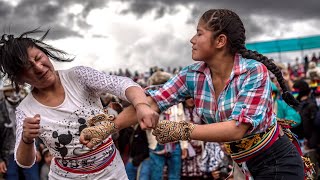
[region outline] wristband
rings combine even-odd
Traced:
[[[28,144],[33,144],[34,143],[34,139],[30,142],[25,141],[23,137],[23,132],[22,135],[22,139],[23,143]]]

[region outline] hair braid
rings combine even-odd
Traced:
[[[274,64],[272,59],[269,59],[265,56],[255,51],[247,50],[245,47],[245,41],[246,39],[244,26],[239,16],[234,12],[230,10],[226,9],[212,9],[207,11],[202,15],[201,20],[205,22],[207,26],[207,29],[213,32],[213,38],[214,38],[221,34],[226,34],[228,41],[227,46],[232,54],[240,53],[242,57],[249,59],[253,59],[258,61],[264,64],[267,68],[269,70],[275,75],[283,92],[282,96],[285,101],[290,105],[298,105],[298,101],[294,98],[287,88],[281,72],[279,68]]]

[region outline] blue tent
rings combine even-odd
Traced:
[[[299,51],[311,49],[320,48],[320,35],[318,36],[314,36],[299,38],[284,39],[269,41],[251,43],[247,43],[246,45],[247,49],[259,51],[257,52],[262,53],[278,53],[292,51]]]

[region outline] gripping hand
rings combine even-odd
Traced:
[[[166,120],[163,120],[159,122],[157,126],[154,130],[152,134],[154,135],[159,143],[164,144],[170,142],[172,142],[182,140],[190,140],[190,136],[195,126],[194,125],[194,124],[183,121],[177,122],[170,121]]]
[[[115,116],[113,115],[104,114],[100,114],[88,120],[87,125],[88,123],[88,127],[82,130],[80,136],[80,142],[90,148],[91,148],[102,142],[104,140],[110,135],[118,131],[118,130],[114,122]]]

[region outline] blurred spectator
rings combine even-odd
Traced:
[[[282,74],[285,81],[285,85],[286,84],[288,90],[292,91],[293,87],[293,83],[290,77],[290,73],[287,67],[282,63],[275,63],[280,70]],[[277,78],[272,78],[273,83],[274,82],[278,89],[281,89],[277,80],[275,79]],[[299,65],[297,64],[295,66],[297,69]],[[274,75],[271,77],[275,77]]]
[[[188,144],[187,148],[182,149],[182,170],[181,174],[183,180],[198,180],[203,178],[204,174],[200,169],[200,165],[201,157],[203,149],[203,141],[191,140]],[[197,124],[201,124],[201,120],[199,116],[197,115],[193,100],[194,99],[190,98],[183,103],[184,104],[184,108],[185,116],[186,121],[191,122]]]
[[[152,130],[147,130],[147,135],[149,146],[150,151],[149,155],[150,157],[151,171],[151,179],[159,180],[164,178],[162,169],[163,170],[165,166],[166,164],[168,168],[168,180],[174,179],[176,180],[181,178],[181,149],[187,148],[187,141],[182,141],[174,142],[163,144],[159,144],[156,139],[152,134]],[[184,112],[182,103],[171,107],[165,111],[160,114],[159,120],[180,121],[184,121],[185,115],[184,117]],[[172,75],[166,72],[157,71],[150,77],[148,81],[148,85],[155,87],[156,86],[160,86],[166,82],[170,79]],[[159,171],[155,169],[161,169]]]
[[[314,62],[316,65],[318,62],[318,58],[316,57],[316,53],[313,53],[312,55],[311,62]]]
[[[44,163],[41,168],[40,175],[40,180],[48,180],[48,175],[50,170],[50,166],[52,158],[52,156],[48,149],[49,148],[44,148],[42,151],[42,155],[44,159]]]
[[[299,90],[299,94],[297,98],[297,99],[300,103],[299,108],[298,110],[301,116],[302,120],[302,128],[299,126],[296,128],[300,127],[299,131],[302,129],[302,132],[298,132],[294,131],[298,129],[292,129],[293,132],[298,134],[298,139],[304,138],[303,148],[304,155],[309,156],[311,160],[312,163],[316,164],[315,168],[318,169],[318,164],[315,153],[315,149],[318,148],[319,140],[319,131],[317,127],[315,125],[317,120],[317,116],[318,108],[316,103],[315,100],[311,94],[311,90],[307,82],[300,80],[294,84],[294,88]],[[316,177],[316,173],[315,175],[314,179]]]
[[[136,83],[140,77],[139,78],[139,73],[140,72],[136,71],[135,70],[134,75],[132,78]]]
[[[118,102],[110,102],[107,107],[105,111],[106,111],[107,114],[113,114],[117,116],[121,111],[122,113],[123,108],[122,104],[121,104]]]
[[[16,120],[16,116],[15,114],[16,108],[25,96],[25,92],[20,92],[13,88],[10,82],[5,82],[3,86],[2,86],[0,90],[2,94],[2,98],[0,101],[0,121],[1,133],[0,131],[1,139],[0,167],[1,173],[5,173],[5,180],[17,180],[21,179],[30,180],[39,180],[39,167],[38,163],[41,159],[41,155],[39,151],[37,151],[36,158],[36,162],[31,168],[27,169],[22,168],[18,166],[18,165],[14,159],[14,154],[16,123],[15,125]],[[22,91],[25,89],[20,89]]]
[[[108,114],[111,114],[117,116],[123,109],[123,105],[118,102],[111,102],[106,106],[108,107],[104,107],[104,112]],[[112,138],[116,147],[117,147],[118,150],[119,148],[119,136],[120,136],[119,132],[117,132],[112,134]]]
[[[227,156],[224,150],[224,145],[221,146],[219,143],[213,142],[206,142],[202,156],[200,165],[201,171],[211,175],[213,179],[224,179],[228,176],[231,171],[232,167],[232,161],[229,156]]]
[[[308,71],[309,63],[308,56],[305,56],[304,61],[304,69],[306,73]]]
[[[274,102],[274,108],[273,108],[277,118],[289,120],[293,120],[296,124],[292,124],[293,127],[296,127],[300,125],[301,123],[301,118],[298,112],[287,104],[286,102],[279,98],[280,94],[279,90],[278,89],[274,83],[272,83],[272,95]]]
[[[103,93],[100,97],[101,102],[104,108],[106,108],[110,103],[111,102],[119,102],[119,98],[111,94],[107,93]]]
[[[309,63],[308,70],[306,74],[307,79],[308,78],[310,78],[311,81],[316,81],[316,82],[320,80],[320,67],[317,67],[317,64],[313,61]]]
[[[131,78],[132,78],[132,73],[128,70],[130,69],[125,69],[125,76]]]
[[[144,130],[142,130],[138,123],[134,126],[133,127],[133,131],[130,137],[129,142],[129,153],[130,157],[128,162],[125,167],[129,180],[143,179],[145,180],[150,179],[150,165],[149,159],[147,159],[149,156],[149,151],[147,138],[146,133]],[[138,169],[140,165],[139,178],[136,178],[138,173]]]
[[[120,68],[117,75],[122,76],[124,76],[123,70]]]

